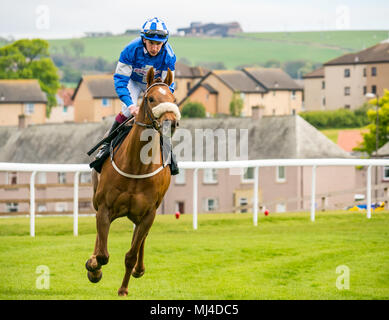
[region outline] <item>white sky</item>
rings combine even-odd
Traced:
[[[11,36],[18,38],[24,36],[49,38],[79,36],[88,31],[109,31],[115,33],[121,33],[128,29],[139,29],[146,19],[156,16],[164,19],[171,31],[175,32],[177,28],[186,27],[193,21],[218,23],[236,21],[240,23],[244,31],[248,32],[263,31],[295,31],[348,29],[353,30],[389,30],[389,1],[385,0],[328,0],[324,1],[288,0],[274,0],[270,1],[256,0],[198,0],[194,1],[174,0],[152,0],[142,1],[120,0],[1,0],[0,7],[0,36]]]

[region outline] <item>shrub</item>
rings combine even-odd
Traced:
[[[183,107],[181,113],[182,117],[185,118],[204,118],[206,117],[206,113],[205,108],[202,103],[196,102],[187,102]]]

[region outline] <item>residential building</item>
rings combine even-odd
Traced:
[[[203,24],[200,22],[192,22],[188,28],[178,28],[177,30],[178,34],[183,34],[186,36],[199,36],[203,35],[208,36],[222,36],[224,37],[243,32],[242,28],[238,22],[234,22],[221,24],[211,23]]]
[[[243,101],[243,109],[241,113],[242,116],[252,116],[252,107],[260,107],[262,115],[279,115],[296,114],[301,111],[302,101],[302,88],[296,83],[284,72],[280,69],[272,68],[245,68],[241,70],[214,70],[201,79],[194,88],[190,91],[185,99],[180,101],[180,106],[189,101],[201,102],[205,107],[207,115],[224,114],[230,114],[229,106],[234,94],[238,94]]]
[[[365,96],[369,92],[382,96],[385,88],[389,89],[389,42],[386,41],[361,51],[344,55],[323,64],[323,68],[318,69],[311,73],[304,76],[304,82],[305,110],[332,110],[341,108],[354,109],[361,107],[367,100]]]
[[[52,107],[49,117],[46,119],[46,123],[53,123],[70,122],[74,122],[74,109],[72,97],[75,90],[71,88],[60,88],[57,93],[56,97],[57,105]]]
[[[346,158],[350,156],[300,117],[291,115],[254,119],[248,117],[230,118],[182,119],[173,140],[178,161],[193,160],[201,161],[218,160],[232,160],[223,151],[230,140],[225,138],[232,130],[236,135],[236,147],[239,151],[246,140],[239,139],[241,134],[247,133],[248,159],[270,159],[289,158],[293,159],[314,158]],[[0,127],[0,162],[49,163],[88,163],[91,159],[85,154],[95,143],[99,141],[110,126],[112,121],[112,116],[98,123],[71,123],[36,125],[23,130],[15,127]],[[254,186],[253,169],[232,172],[228,169],[199,170],[198,179],[198,204],[199,212],[242,212],[251,211]],[[260,207],[279,212],[285,211],[310,210],[311,177],[312,167],[270,167],[259,169],[259,191]],[[316,173],[317,209],[343,208],[353,204],[356,169],[352,167],[338,167],[318,167]],[[74,175],[69,173],[45,173],[36,177],[38,206],[38,212],[71,212],[73,191],[72,186]],[[31,173],[0,172],[0,212],[20,211],[25,213],[29,211],[28,188]],[[193,206],[193,170],[181,170],[180,174],[172,177],[169,189],[157,213],[173,213],[178,210],[182,213],[191,213]],[[80,206],[83,212],[93,212],[90,202],[92,195],[92,187],[90,183],[90,175],[84,174],[80,179],[83,184],[80,190]],[[206,131],[219,138],[204,136]],[[189,150],[189,158],[184,158],[188,155],[178,150]]]
[[[187,96],[188,92],[210,71],[202,67],[192,67],[178,61],[175,66],[176,67],[175,74],[175,90],[174,94],[177,100],[180,101]]]
[[[19,117],[22,117],[27,124],[40,124],[45,123],[46,115],[47,98],[45,93],[41,89],[37,79],[12,80],[6,79],[4,80],[0,80],[0,126],[17,126],[19,123]]]
[[[122,103],[118,97],[114,87],[113,74],[105,74],[101,75],[86,75],[81,78],[76,88],[72,97],[74,108],[74,122],[99,122],[108,116],[115,115],[121,111],[122,107]]]

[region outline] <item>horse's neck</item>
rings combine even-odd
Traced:
[[[128,168],[139,168],[139,170],[144,170],[149,168],[154,165],[159,167],[161,163],[160,136],[158,132],[153,129],[148,129],[135,125],[130,132],[123,143],[123,152],[120,158],[121,158],[123,165],[128,166]]]

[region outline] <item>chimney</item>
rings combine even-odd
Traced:
[[[22,114],[18,116],[18,127],[19,129],[23,129],[27,127],[30,123],[30,117],[28,115]]]
[[[252,119],[254,120],[258,120],[262,118],[263,116],[264,108],[265,107],[261,105],[259,106],[252,106]]]

